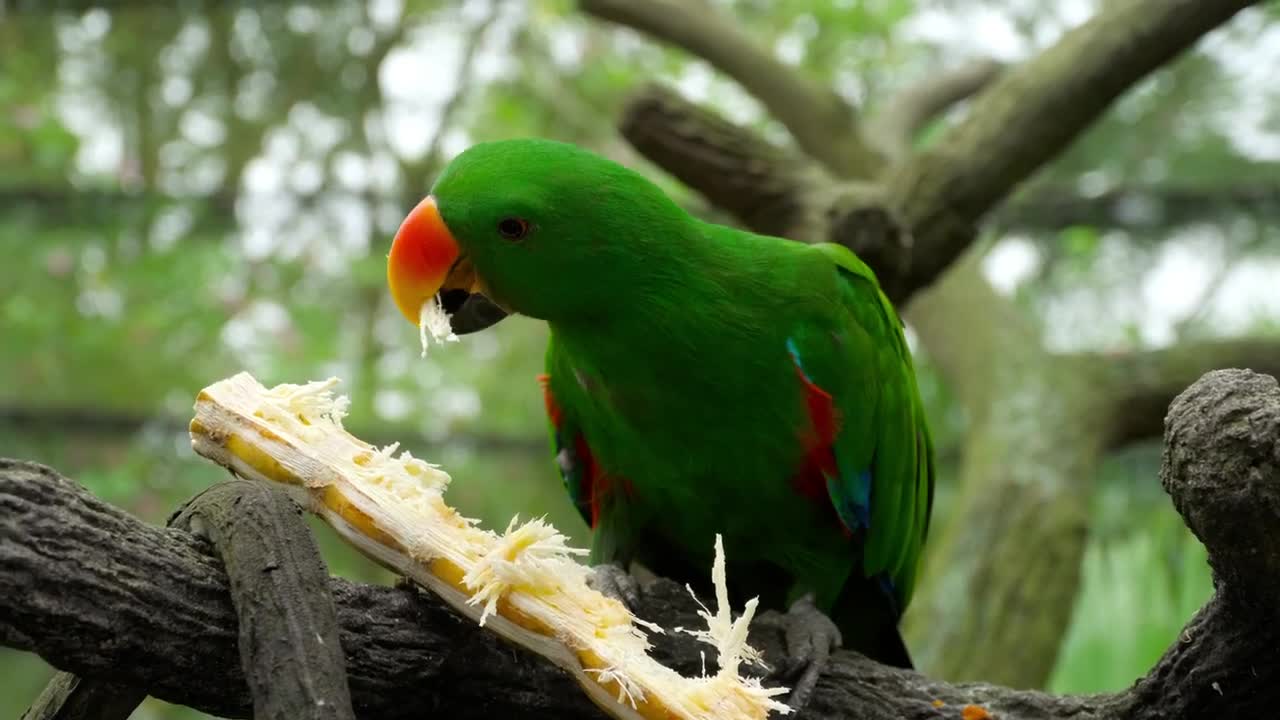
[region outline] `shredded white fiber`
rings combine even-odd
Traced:
[[[586,575],[584,566],[572,560],[570,556],[587,554],[587,550],[567,545],[567,538],[541,518],[531,520],[517,527],[518,517],[515,517],[484,557],[475,562],[462,580],[473,591],[469,604],[485,604],[479,623],[483,626],[488,617],[496,611],[498,599],[514,587],[536,594],[547,594],[563,586],[567,579]]]
[[[726,566],[721,536],[717,533],[715,541],[715,556],[713,564],[712,578],[716,596],[717,610],[715,614],[711,613],[687,584],[686,589],[702,609],[697,613],[707,622],[707,630],[689,630],[680,627],[674,628],[678,632],[685,632],[716,648],[720,669],[718,674],[737,676],[740,663],[744,660],[767,668],[759,651],[747,643],[748,629],[759,600],[754,597],[746,603],[742,614],[736,622],[732,620],[728,598]]]
[[[458,337],[452,330],[448,314],[444,309],[437,295],[424,302],[419,315],[419,332],[421,347],[421,357],[427,357],[428,336],[437,343],[444,342],[458,342]]]
[[[523,522],[514,517],[502,533],[485,530],[450,506],[443,497],[451,479],[443,470],[400,449],[397,444],[378,448],[355,437],[341,427],[350,401],[333,393],[338,378],[266,389],[246,372],[206,387],[198,396],[191,432],[195,451],[246,476],[284,484],[357,548],[442,595],[453,607],[493,631],[555,661],[571,671],[594,701],[617,719],[670,718],[681,720],[765,720],[773,713],[790,714],[793,710],[778,699],[788,688],[764,688],[759,679],[740,675],[741,662],[762,663],[759,651],[747,644],[748,627],[757,607],[757,599],[748,600],[736,621],[730,609],[723,542],[717,535],[712,575],[716,605],[714,613],[699,603],[707,628],[688,632],[716,649],[720,669],[712,675],[683,676],[651,657],[648,633],[663,630],[634,616],[624,604],[589,587],[590,568],[577,559],[588,551],[570,545],[568,539],[542,517]],[[436,302],[428,302],[421,312],[424,343],[427,334],[451,341],[447,316]]]
[[[261,410],[267,413],[276,413],[286,415],[298,420],[305,418],[318,418],[331,421],[337,428],[343,429],[342,421],[346,416],[351,403],[346,395],[333,395],[333,389],[342,382],[338,377],[330,377],[321,381],[312,381],[302,385],[292,384],[281,384],[267,390]]]

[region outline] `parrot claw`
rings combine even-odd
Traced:
[[[639,582],[620,564],[615,562],[599,565],[592,568],[592,573],[588,579],[588,585],[602,594],[620,601],[631,610],[635,610],[639,605],[640,601],[639,592]]]
[[[785,638],[787,657],[770,675],[775,680],[795,680],[787,702],[794,710],[799,711],[806,705],[812,694],[819,676],[825,668],[832,651],[841,646],[843,641],[839,629],[832,620],[815,606],[813,594],[806,594],[794,602],[785,615],[772,611],[761,616],[760,622],[779,627]]]

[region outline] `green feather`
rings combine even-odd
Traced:
[[[933,482],[929,436],[900,320],[868,267],[842,246],[802,244],[694,220],[640,174],[573,146],[541,140],[515,140],[474,146],[453,161],[433,188],[442,217],[496,300],[509,310],[548,321],[553,339],[546,358],[550,391],[563,412],[562,425],[582,434],[605,478],[587,499],[578,473],[588,460],[561,434],[555,452],[569,451],[578,469],[565,474],[567,486],[580,508],[598,502],[600,515],[593,542],[593,561],[638,559],[660,573],[706,587],[715,533],[724,535],[731,587],[740,601],[756,595],[773,607],[811,590],[853,643],[887,630],[896,638],[896,614],[876,614],[874,576],[885,575],[893,582],[898,612],[909,602],[927,526]],[[806,395],[788,344],[795,347],[811,380],[831,396],[842,422],[834,447],[842,475],[871,470],[870,530],[851,536],[836,518],[831,500],[802,497],[792,481],[806,460],[804,439],[811,431]],[[506,241],[496,229],[500,220],[515,215],[534,228],[521,242]]]

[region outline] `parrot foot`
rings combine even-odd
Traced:
[[[794,710],[799,711],[806,705],[811,696],[819,676],[825,668],[832,651],[841,646],[843,641],[839,629],[832,620],[815,606],[812,593],[803,596],[794,602],[785,615],[772,610],[761,615],[758,622],[780,628],[785,639],[787,657],[768,675],[774,680],[795,680],[787,702]]]
[[[588,585],[602,594],[620,601],[631,610],[635,610],[640,602],[638,581],[620,564],[615,562],[594,566],[588,580]]]

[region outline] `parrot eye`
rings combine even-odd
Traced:
[[[498,232],[504,239],[515,241],[523,239],[530,232],[530,223],[526,220],[516,217],[508,217],[499,221],[497,226]]]

